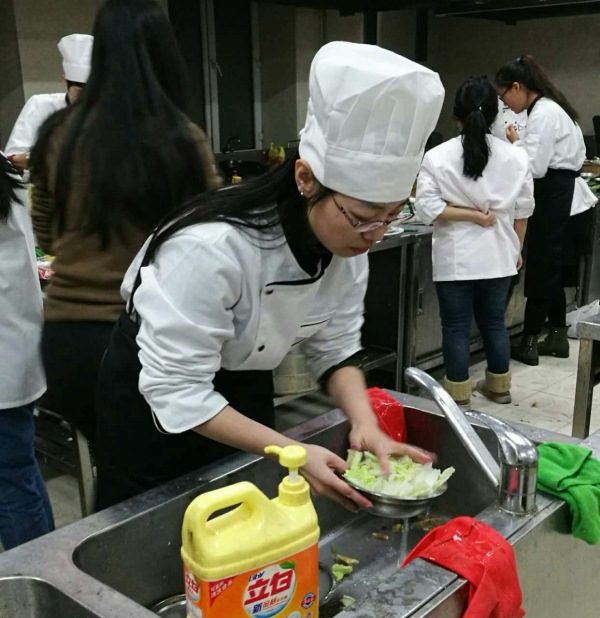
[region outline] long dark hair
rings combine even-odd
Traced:
[[[223,189],[218,189],[199,195],[168,214],[153,233],[144,255],[142,267],[153,261],[160,246],[177,233],[193,225],[214,222],[226,222],[242,230],[249,236],[251,241],[260,237],[262,246],[268,248],[276,248],[284,242],[283,228],[288,220],[295,224],[304,223],[296,231],[306,235],[306,241],[310,243],[312,233],[308,224],[308,212],[320,201],[332,193],[332,190],[317,183],[317,189],[308,200],[299,194],[295,180],[295,163],[300,158],[297,151],[294,156],[289,156],[281,165],[266,174]],[[141,282],[141,273],[139,269],[133,287],[132,296]]]
[[[295,180],[295,164],[299,157],[297,153],[287,158],[283,164],[266,174],[223,189],[218,189],[196,196],[171,212],[164,218],[154,232],[147,249],[145,263],[150,263],[154,258],[159,247],[177,233],[193,225],[214,222],[226,222],[236,227],[243,229],[251,236],[263,235],[262,237],[276,241],[283,236],[281,226],[287,218],[301,213],[308,214],[308,209],[333,191],[321,186],[309,200],[305,200],[298,192]]]
[[[476,180],[481,177],[490,157],[490,146],[488,141],[489,127],[493,124],[498,112],[498,102],[496,90],[488,80],[481,78],[469,78],[463,82],[456,93],[454,105],[454,116],[463,126],[461,133],[463,149],[463,174]]]
[[[579,116],[577,112],[565,96],[550,80],[546,73],[532,55],[525,54],[507,63],[497,71],[495,80],[497,85],[502,88],[509,88],[515,82],[522,84],[530,91],[535,92],[556,102],[567,114],[573,122],[577,121]]]
[[[12,201],[20,203],[16,194],[16,190],[22,186],[16,175],[17,173],[15,169],[5,156],[0,154],[0,222],[5,222],[8,218],[10,211]]]
[[[59,153],[55,192],[56,207],[60,229],[64,230],[66,202],[75,179],[85,187],[85,207],[82,212],[84,230],[91,234],[98,234],[106,245],[112,231],[120,232],[125,218],[149,232],[172,208],[205,189],[206,183],[197,146],[192,136],[186,114],[188,85],[183,62],[167,18],[155,0],[105,0],[95,19],[91,73],[77,105],[66,123],[66,133]]]

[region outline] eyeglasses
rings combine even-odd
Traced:
[[[498,94],[498,97],[502,103],[505,103],[504,98],[504,97],[509,90],[511,90],[512,86],[507,88],[506,88],[504,92],[502,94]]]
[[[387,220],[378,220],[363,222],[357,221],[351,217],[343,207],[338,202],[332,193],[331,197],[334,203],[339,210],[346,218],[357,233],[367,233],[378,229],[383,226],[388,226],[393,223],[399,221],[405,221],[414,216],[411,207],[411,213],[405,217],[400,216]],[[406,201],[402,204],[402,205],[406,204]]]

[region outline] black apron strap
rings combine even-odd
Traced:
[[[161,433],[157,428],[152,411],[139,391],[138,384],[141,366],[138,356],[139,348],[135,340],[139,327],[124,310],[114,330],[103,362],[98,384],[97,419],[98,508],[104,508],[178,477],[235,452],[232,448],[204,437],[191,430],[176,435]],[[215,375],[214,388],[226,398],[234,408],[256,421],[274,428],[274,415],[272,371],[227,371],[222,369]]]

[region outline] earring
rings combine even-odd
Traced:
[[[303,198],[304,194],[303,192],[298,186],[298,190],[301,197],[302,196]]]

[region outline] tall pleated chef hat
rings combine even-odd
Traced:
[[[315,176],[323,186],[360,200],[378,203],[385,203],[403,200],[409,196],[422,160],[426,141],[436,125],[444,99],[444,89],[437,73],[390,51],[374,45],[345,42],[332,42],[322,47],[313,59],[310,72],[308,109],[305,125],[300,134],[299,153],[310,165]]]
[[[93,36],[85,34],[72,34],[61,38],[58,44],[58,48],[63,60],[62,63],[63,70],[66,80],[76,82],[83,83],[87,82],[91,67],[91,59],[93,43]]]

